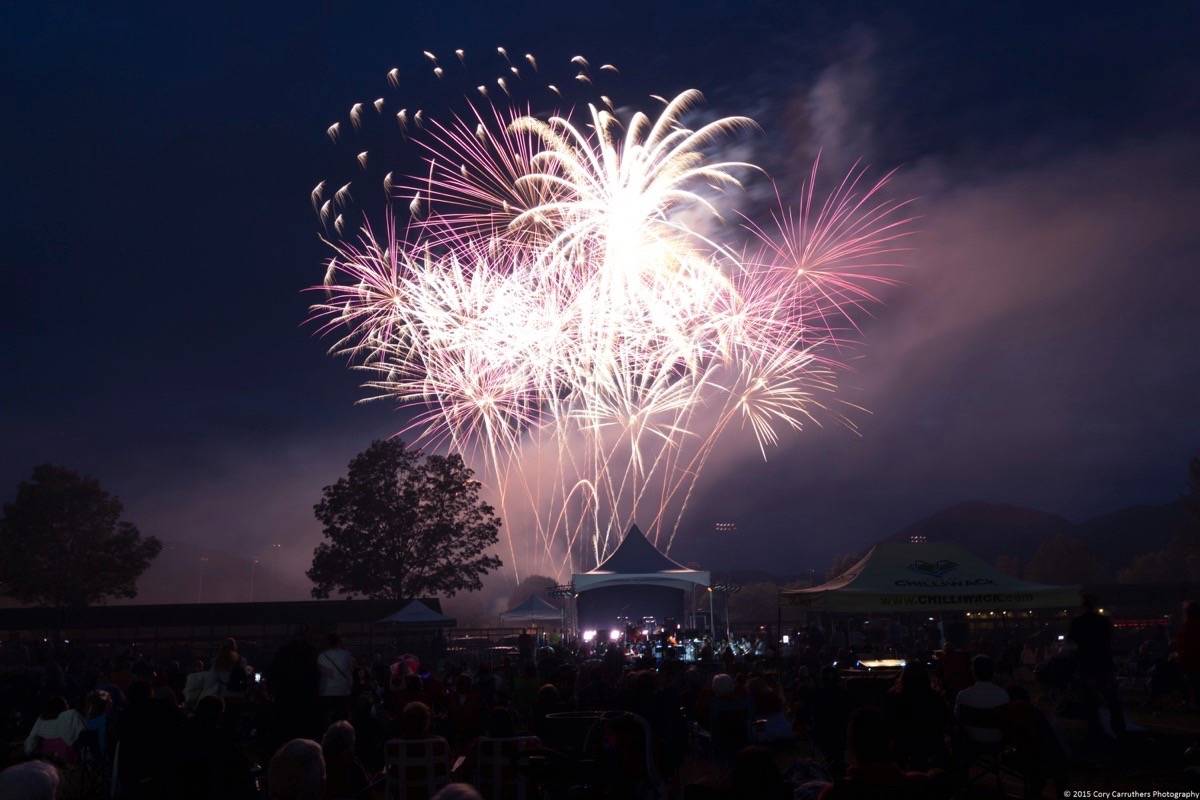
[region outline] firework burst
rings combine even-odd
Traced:
[[[321,301],[312,308],[323,332],[336,334],[334,349],[368,372],[372,398],[388,398],[411,410],[408,431],[434,446],[459,450],[472,460],[499,501],[512,572],[536,570],[559,576],[601,561],[635,517],[655,542],[669,551],[701,472],[728,428],[747,429],[765,457],[784,432],[839,415],[827,402],[836,386],[837,349],[854,326],[855,313],[872,301],[910,228],[903,204],[881,199],[887,176],[873,183],[859,167],[820,202],[815,191],[816,169],[800,188],[794,210],[777,189],[778,209],[764,225],[730,211],[729,195],[764,173],[751,163],[715,157],[724,142],[758,127],[747,117],[725,117],[692,127],[687,122],[702,97],[691,89],[666,102],[656,117],[637,110],[619,117],[605,94],[574,122],[570,111],[534,112],[530,106],[471,105],[442,121],[399,113],[401,135],[414,141],[426,166],[408,178],[384,178],[388,201],[382,232],[365,222],[353,238],[342,238],[343,215],[331,229],[329,217],[349,203],[349,183],[327,200],[323,181],[311,193],[332,249]],[[619,73],[609,64],[592,76],[586,59],[575,57],[580,93]],[[499,47],[509,79],[498,84],[509,96],[521,75]],[[351,132],[366,124],[360,103],[351,109]],[[373,162],[366,150],[356,153],[361,173]],[[394,219],[397,205],[410,213],[402,230]],[[328,131],[334,141],[347,128],[336,123]],[[563,92],[550,84],[552,102],[561,103]]]

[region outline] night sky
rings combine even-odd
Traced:
[[[576,52],[623,67],[620,101],[698,87],[714,112],[752,114],[768,132],[748,145],[782,185],[797,185],[817,151],[834,174],[860,156],[879,170],[899,167],[892,195],[917,197],[918,237],[898,285],[865,323],[841,397],[866,407],[857,435],[835,424],[787,438],[764,465],[748,436],[709,468],[674,555],[689,560],[800,573],[955,502],[976,499],[1030,506],[1078,519],[1137,503],[1168,502],[1182,490],[1187,459],[1200,450],[1200,56],[1197,5],[1176,2],[1151,13],[1137,4],[898,4],[693,2],[623,4],[424,3],[150,4],[140,12],[110,4],[10,3],[0,14],[3,177],[0,262],[7,301],[0,324],[0,496],[6,497],[35,464],[51,460],[92,474],[119,495],[142,532],[251,556],[280,541],[298,573],[319,536],[310,508],[354,453],[403,424],[386,404],[358,405],[357,380],[304,322],[325,254],[308,198],[332,158],[324,129],[355,101],[381,94],[388,67],[419,62],[421,50],[536,53],[543,64],[564,64]],[[713,521],[737,521],[736,540],[717,537]]]

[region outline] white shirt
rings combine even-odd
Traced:
[[[207,696],[219,693],[220,686],[212,672],[208,670],[204,670],[188,674],[184,689],[184,701],[188,708],[194,708],[200,699]]]
[[[324,650],[318,657],[318,665],[320,672],[320,695],[324,697],[345,697],[351,694],[353,686],[353,669],[354,659],[350,652],[341,648]]]
[[[38,718],[24,743],[24,751],[27,756],[32,756],[37,750],[40,741],[50,739],[61,739],[67,746],[73,746],[80,733],[85,729],[85,722],[81,714],[73,709],[68,709],[58,715],[55,719],[49,720]]]
[[[956,697],[955,712],[957,718],[959,707],[964,706],[980,709],[989,709],[1007,705],[1010,699],[1006,690],[990,681],[976,681],[972,686],[960,691]],[[993,744],[1002,741],[1002,733],[999,729],[964,726],[966,733],[973,741],[984,744]]]

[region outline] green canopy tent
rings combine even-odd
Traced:
[[[1071,609],[1079,605],[1079,587],[1039,584],[1003,574],[974,554],[955,544],[942,542],[884,542],[873,547],[866,556],[844,573],[821,585],[781,592],[780,605],[805,608],[809,610],[851,613],[906,613],[910,612]]]

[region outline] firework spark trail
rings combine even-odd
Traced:
[[[369,372],[372,395],[419,411],[406,429],[424,442],[464,452],[496,494],[513,575],[535,568],[560,576],[603,560],[627,525],[638,517],[654,542],[670,550],[704,467],[729,428],[748,428],[764,458],[781,433],[839,415],[820,400],[836,389],[836,352],[856,313],[872,302],[910,231],[904,204],[881,199],[889,175],[872,183],[857,165],[827,198],[815,194],[816,166],[801,188],[798,210],[792,212],[777,190],[779,208],[766,226],[723,212],[726,194],[760,171],[751,163],[713,158],[719,143],[758,126],[746,117],[725,117],[691,129],[684,119],[702,98],[691,89],[668,101],[655,119],[640,111],[620,120],[605,95],[602,107],[588,102],[582,126],[561,112],[535,116],[529,107],[469,106],[466,113],[402,132],[418,145],[426,168],[417,176],[384,179],[386,191],[411,208],[408,225],[400,231],[390,209],[381,236],[366,222],[352,241],[332,236],[324,300],[312,307],[322,333],[339,332],[333,348]],[[323,181],[312,191],[312,204],[329,231]],[[340,209],[349,197],[349,184],[333,196]],[[366,124],[356,103],[351,128]],[[356,159],[364,171],[369,163],[365,149]]]

